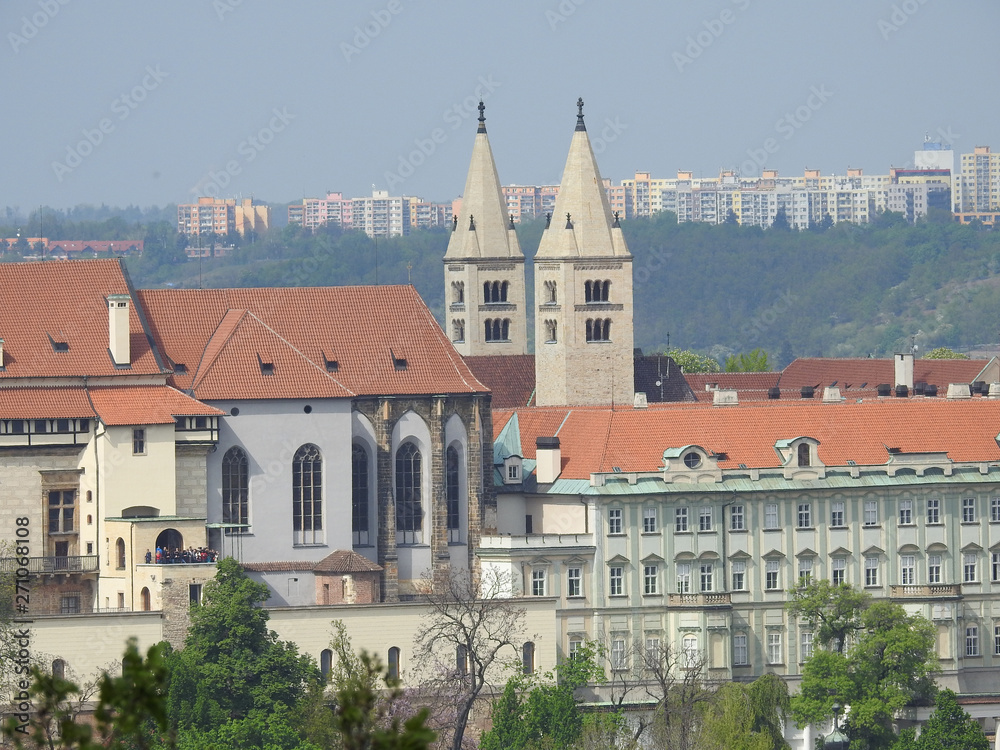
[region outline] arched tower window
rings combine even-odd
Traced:
[[[557,343],[557,320],[550,319],[545,321],[546,335],[546,343]]]
[[[124,569],[126,566],[126,560],[125,543],[123,538],[118,538],[116,542],[116,560],[118,569]]]
[[[151,611],[151,599],[150,592],[148,588],[144,587],[140,593],[141,603],[141,607],[142,611]]]
[[[60,659],[55,659],[52,663],[51,673],[54,678],[61,680],[65,680],[65,672],[66,664],[64,660]]]
[[[391,647],[388,652],[387,676],[389,680],[400,680],[400,649],[397,647]]]
[[[455,319],[453,322],[453,342],[458,343],[463,343],[465,340],[465,327],[464,320],[460,319]]]
[[[449,542],[461,542],[460,516],[460,465],[458,449],[451,445],[446,452],[446,487],[447,525]]]
[[[355,443],[352,448],[352,524],[353,542],[354,546],[370,544],[369,533],[370,529],[369,518],[369,465],[367,451],[360,445]]]
[[[510,319],[486,319],[484,324],[485,342],[501,342],[509,340]]]
[[[509,333],[510,319],[503,319],[501,323],[501,340],[505,341],[509,341]]]
[[[318,446],[307,444],[300,447],[293,456],[292,477],[293,527],[295,542],[307,544],[322,542],[322,457]]]
[[[524,675],[529,675],[533,674],[535,666],[535,644],[529,641],[524,643],[522,647],[522,670]]]
[[[608,302],[610,294],[610,280],[587,280],[584,285],[585,297],[585,302],[591,303]]]
[[[506,303],[508,300],[508,296],[509,282],[503,281],[500,285],[500,301]]]
[[[418,448],[413,442],[406,442],[397,450],[395,464],[396,495],[395,499],[396,513],[397,541],[401,544],[418,544],[422,542],[422,523],[421,480],[422,458]]]
[[[323,678],[327,681],[329,680],[332,669],[333,653],[331,649],[325,649],[321,651],[320,665]]]
[[[225,453],[222,462],[222,520],[224,524],[249,524],[248,505],[248,461],[247,454],[239,446],[234,446]],[[242,533],[247,530],[243,528],[225,528],[225,534]]]
[[[464,304],[464,282],[456,281],[452,283],[452,304]]]
[[[557,304],[557,281],[544,281],[545,293],[545,304]]]

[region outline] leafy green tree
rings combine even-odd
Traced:
[[[191,624],[183,650],[172,653],[168,660],[170,675],[168,705],[171,721],[178,728],[180,747],[198,747],[206,744],[237,742],[244,747],[298,748],[300,739],[293,710],[313,686],[321,682],[319,670],[311,657],[299,654],[295,644],[281,641],[266,627],[269,616],[259,605],[269,597],[267,587],[251,580],[233,558],[225,558],[219,562],[216,577],[205,585],[204,604],[191,609]]]
[[[786,605],[788,611],[814,628],[814,637],[817,644],[825,648],[831,647],[836,652],[843,653],[852,636],[862,628],[862,614],[871,605],[871,596],[867,592],[856,589],[845,583],[835,586],[828,580],[823,579],[797,585],[790,590],[791,599]]]
[[[165,697],[168,673],[164,656],[165,646],[161,644],[151,647],[145,658],[139,653],[135,639],[130,639],[122,661],[122,674],[116,678],[106,673],[99,679],[93,725],[75,722],[70,698],[80,692],[80,688],[71,682],[33,668],[30,692],[34,703],[34,714],[23,730],[17,716],[9,718],[3,728],[3,735],[19,749],[28,747],[61,748],[79,750],[139,750],[174,747],[169,731]],[[30,739],[31,745],[24,744],[24,736]]]
[[[720,372],[721,368],[718,361],[707,355],[703,355],[691,350],[683,350],[674,348],[667,350],[666,354],[671,357],[684,373],[707,373]]]
[[[733,682],[723,685],[715,694],[706,707],[697,744],[698,750],[786,750],[790,747],[783,737],[782,720],[790,705],[787,685],[775,674],[764,675],[748,685]]]
[[[914,743],[908,746],[912,750],[989,750],[989,743],[979,723],[970,717],[959,705],[954,692],[946,689],[938,692],[935,709]]]
[[[897,740],[893,727],[893,719],[897,711],[908,705],[932,699],[935,689],[934,676],[939,669],[936,658],[934,625],[919,615],[908,615],[902,606],[888,601],[876,601],[860,613],[860,627],[855,631],[844,652],[817,650],[804,666],[800,692],[791,702],[793,716],[800,726],[827,721],[833,715],[832,704],[837,701],[850,707],[843,726],[854,747],[875,750],[890,749]]]
[[[937,347],[923,355],[923,359],[968,359],[970,358],[966,355],[946,347]]]
[[[788,220],[786,209],[781,205],[777,210],[774,218],[770,227],[772,230],[787,231],[791,229],[791,226]]]
[[[771,372],[771,366],[767,352],[760,348],[755,348],[749,352],[731,355],[726,358],[724,370],[729,373],[734,372]]]

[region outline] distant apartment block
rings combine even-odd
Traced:
[[[232,233],[244,234],[266,230],[271,225],[270,207],[255,201],[251,198],[241,200],[206,197],[199,197],[196,204],[178,204],[178,231],[189,236],[198,236],[212,234],[221,236]]]
[[[363,231],[371,237],[387,237],[407,235],[412,228],[425,228],[444,227],[451,224],[453,212],[453,203],[432,203],[415,196],[389,196],[387,191],[375,191],[370,197],[346,198],[339,192],[330,192],[323,198],[305,198],[302,203],[288,205],[288,220],[290,224],[298,224],[311,229],[330,224],[343,228]]]
[[[1000,211],[1000,153],[993,153],[989,146],[975,146],[973,153],[961,154],[960,169],[957,181],[956,213],[979,213]]]

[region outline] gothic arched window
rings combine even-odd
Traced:
[[[292,477],[293,527],[296,542],[308,544],[322,542],[322,457],[318,446],[307,444],[300,447],[294,455]]]
[[[355,443],[352,448],[352,529],[354,545],[366,545],[370,544],[369,505],[370,496],[369,487],[369,465],[367,451],[360,445]]]
[[[396,452],[395,470],[396,498],[395,496],[397,536],[400,544],[418,544],[422,542],[422,505],[421,500],[422,458],[418,448],[413,442],[406,442]]]
[[[222,462],[222,524],[249,524],[248,507],[248,461],[247,454],[239,446],[234,446],[225,453]],[[243,533],[248,529],[242,528],[226,528],[224,533]]]

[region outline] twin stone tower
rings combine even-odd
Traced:
[[[541,406],[633,404],[634,395],[632,260],[616,216],[612,214],[585,125],[582,99],[578,101],[577,120],[555,205],[534,257],[534,343],[536,387],[533,405]],[[483,103],[462,202],[445,255],[446,332],[462,356],[528,355],[525,259],[506,206],[485,126]]]

